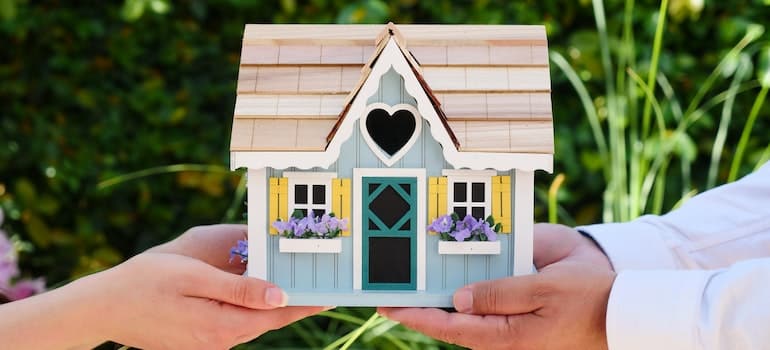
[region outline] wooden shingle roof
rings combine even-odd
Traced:
[[[459,152],[489,152],[553,154],[553,134],[547,44],[544,26],[432,25],[397,25],[403,43],[398,44],[410,54],[409,60],[417,76],[423,80],[434,104],[443,116]],[[377,44],[382,41],[383,25],[247,25],[245,30],[230,151],[324,151],[345,108],[366,76],[367,65],[377,55]]]

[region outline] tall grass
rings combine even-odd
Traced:
[[[659,72],[660,58],[666,31],[668,0],[662,0],[659,8],[650,57],[641,63],[647,63],[646,79],[641,76],[636,55],[637,43],[634,39],[633,22],[634,0],[626,0],[624,4],[623,29],[616,52],[612,52],[603,1],[593,0],[593,6],[604,77],[604,90],[600,96],[593,96],[576,71],[559,52],[550,52],[552,62],[574,87],[586,116],[602,163],[606,187],[604,191],[602,218],[605,222],[628,221],[646,213],[659,214],[671,208],[664,208],[664,196],[671,188],[666,181],[666,175],[675,170],[682,180],[679,204],[701,190],[713,187],[717,182],[729,127],[736,119],[733,113],[736,96],[753,91],[761,86],[746,122],[730,167],[728,181],[733,181],[744,163],[743,156],[755,121],[765,100],[770,83],[766,64],[759,64],[760,79],[751,79],[752,68],[751,53],[758,49],[757,42],[764,32],[764,27],[758,24],[750,25],[744,36],[719,62],[688,103],[680,101],[664,73]],[[692,167],[697,155],[695,143],[688,134],[689,128],[698,122],[706,113],[721,104],[722,108],[719,126],[716,132],[710,158],[707,185],[702,189],[696,189],[692,184]],[[606,123],[599,116],[598,97],[606,101]],[[716,91],[721,79],[730,79],[729,87],[722,91]],[[759,160],[770,158],[770,149]],[[556,192],[549,194],[555,202]]]

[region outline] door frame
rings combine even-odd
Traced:
[[[426,169],[353,168],[353,175],[353,261],[353,290],[362,290],[363,266],[363,240],[362,219],[363,215],[362,204],[362,177],[412,177],[416,178],[417,207],[415,209],[417,214],[416,233],[416,291],[422,291],[426,290],[426,217],[427,213],[426,200]]]

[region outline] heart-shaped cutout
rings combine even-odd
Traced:
[[[377,145],[386,153],[392,157],[396,153],[405,146],[413,134],[416,126],[416,122],[414,116],[410,111],[404,110],[397,110],[392,116],[388,111],[378,108],[370,111],[367,116],[366,121],[366,127],[367,131]]]
[[[413,106],[405,104],[390,106],[380,103],[374,103],[367,108],[367,113],[361,122],[361,130],[374,153],[387,165],[390,166],[403,156],[415,141],[418,135],[421,123],[418,117],[419,113]]]

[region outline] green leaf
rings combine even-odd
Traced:
[[[150,2],[150,6],[151,10],[157,14],[163,14],[167,13],[170,9],[170,5],[167,0],[151,0]]]
[[[494,219],[492,215],[490,215],[486,218],[486,222],[492,227],[496,224],[495,223]]]
[[[502,224],[501,223],[497,223],[494,227],[493,230],[497,233],[501,232],[502,228]]]
[[[145,10],[146,4],[147,4],[145,0],[125,0],[124,5],[121,11],[121,14],[124,19],[128,21],[134,21],[140,18],[143,14]]]
[[[770,46],[767,46],[760,51],[759,56],[759,60],[757,72],[759,81],[762,87],[766,88],[770,87]]]
[[[16,14],[16,7],[15,0],[0,0],[0,19],[6,20],[10,20],[15,18]]]

